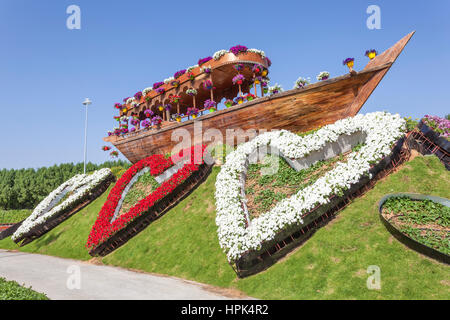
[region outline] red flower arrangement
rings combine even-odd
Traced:
[[[110,154],[111,157],[113,158],[117,158],[119,154],[118,153],[117,151],[112,151]]]
[[[107,151],[111,150],[111,147],[107,146],[103,146],[102,149],[103,151]]]
[[[174,162],[171,158],[165,158],[164,155],[153,155],[139,161],[124,173],[112,189],[98,216],[97,220],[93,226],[87,241],[86,248],[91,249],[105,242],[113,235],[124,228],[136,218],[149,212],[155,204],[171,193],[174,189],[182,183],[195,172],[199,170],[200,166],[204,163],[203,156],[206,149],[206,145],[199,145],[180,151]],[[173,166],[177,162],[189,157],[191,161],[186,161],[183,167],[173,174],[171,178],[164,182],[155,190],[145,198],[141,200],[127,212],[119,216],[112,223],[111,220],[114,216],[115,211],[125,189],[134,176],[148,166],[151,176],[157,176],[163,173],[167,169]]]

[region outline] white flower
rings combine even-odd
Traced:
[[[191,66],[186,69],[186,71],[187,73],[192,71],[194,69],[198,67],[200,65],[197,64],[192,66]]]
[[[174,77],[173,76],[165,79],[164,80],[163,82],[166,84],[167,84],[174,80]]]
[[[268,88],[269,94],[270,95],[277,93],[283,92],[284,91],[282,87],[276,83],[275,85]]]
[[[152,87],[148,87],[144,89],[143,88],[142,92],[144,96],[146,95],[154,89]]]
[[[247,52],[251,52],[259,54],[262,58],[265,58],[266,56],[264,51],[257,49],[251,48],[253,49],[248,49]]]
[[[325,78],[329,78],[330,74],[329,72],[325,71],[321,71],[317,77],[316,77],[319,81]]]
[[[52,192],[42,201],[37,206],[29,217],[25,220],[11,237],[14,240],[19,238],[34,228],[45,223],[50,218],[57,216],[67,208],[73,206],[74,204],[83,202],[90,194],[95,189],[108,178],[112,175],[111,169],[106,168],[95,171],[93,174],[79,174],[65,182]],[[60,204],[58,204],[68,192],[72,194],[64,201]]]
[[[220,50],[216,52],[215,52],[213,56],[214,61],[215,60],[218,60],[224,55],[229,52],[226,50]]]
[[[215,197],[216,201],[216,223],[218,227],[218,236],[220,245],[226,253],[229,261],[236,261],[244,253],[249,250],[258,250],[263,242],[272,240],[277,233],[295,224],[303,224],[303,214],[311,210],[317,205],[328,203],[331,196],[346,190],[352,185],[358,182],[363,176],[368,174],[372,164],[390,154],[392,145],[404,134],[405,121],[398,115],[379,112],[338,120],[333,124],[323,127],[313,134],[302,137],[284,130],[265,133],[244,144],[238,146],[235,151],[229,154],[217,177]],[[241,191],[243,187],[241,181],[241,174],[245,169],[247,160],[250,154],[260,146],[272,146],[277,148],[286,158],[299,159],[304,157],[310,153],[321,149],[329,143],[336,141],[342,135],[349,135],[356,132],[362,132],[366,135],[365,144],[359,151],[350,153],[345,163],[339,162],[334,169],[326,173],[313,184],[301,190],[289,198],[279,202],[268,212],[262,214],[257,218],[252,219],[250,225],[246,228],[246,217],[241,202]]]
[[[301,88],[311,83],[310,80],[310,78],[304,78],[300,77],[295,81],[294,85],[294,89],[299,88]]]

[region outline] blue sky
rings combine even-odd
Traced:
[[[368,61],[364,54],[366,49],[374,48],[382,52],[412,30],[417,30],[415,35],[393,67],[363,107],[362,113],[383,110],[417,118],[427,114],[443,115],[450,112],[448,82],[450,42],[450,2],[446,0],[421,2],[401,1],[297,1],[156,1],[44,0],[40,1],[0,0],[0,102],[3,118],[3,136],[0,143],[0,168],[40,167],[66,162],[80,162],[83,158],[84,110],[81,103],[87,96],[93,100],[89,115],[88,160],[98,163],[108,160],[108,154],[101,151],[102,137],[115,125],[113,104],[156,82],[173,75],[176,71],[197,63],[198,59],[238,44],[264,50],[272,61],[271,74],[272,83],[277,82],[289,90],[299,76],[314,78],[320,71],[327,70],[334,77],[348,72],[341,62],[347,57],[355,57],[356,70],[362,69]],[[71,3],[81,7],[81,30],[67,30],[66,25],[66,9]],[[370,30],[366,27],[367,7],[373,4],[381,7],[381,30]]]

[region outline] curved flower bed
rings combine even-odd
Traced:
[[[396,141],[404,135],[405,121],[398,115],[393,115],[386,113],[376,112],[341,120],[320,129],[313,134],[303,137],[284,130],[262,134],[251,141],[239,146],[234,152],[227,156],[226,163],[222,167],[216,182],[216,199],[218,234],[220,245],[227,255],[229,262],[235,262],[247,252],[261,249],[264,243],[273,240],[278,233],[297,225],[303,225],[304,215],[318,206],[329,203],[331,198],[335,195],[342,195],[344,191],[360,181],[362,177],[369,174],[372,165],[391,153],[391,148]],[[356,152],[349,153],[346,163],[338,163],[335,168],[317,180],[313,185],[309,186],[292,196],[277,203],[273,209],[250,221],[247,220],[242,203],[242,173],[245,171],[249,156],[258,148],[268,146],[277,148],[285,158],[294,159],[300,159],[325,147],[327,143],[335,142],[342,135],[350,135],[356,132],[362,132],[366,135],[365,144]]]
[[[384,196],[379,203],[379,212],[381,220],[387,229],[401,242],[412,249],[439,261],[450,264],[450,249],[448,239],[448,226],[450,200],[443,198],[418,194],[404,193],[397,193]],[[419,205],[411,205],[415,202],[420,203]],[[441,207],[446,207],[446,210]]]
[[[166,158],[162,155],[153,155],[139,161],[123,174],[111,191],[101,210],[88,238],[86,246],[90,251],[90,255],[103,255],[117,248],[113,243],[121,245],[147,226],[150,222],[161,216],[172,203],[166,201],[168,197],[172,197],[179,201],[185,195],[185,191],[191,191],[200,181],[188,186],[189,179],[201,172],[207,174],[205,168],[212,168],[204,163],[203,156],[207,146],[196,146],[180,152],[175,163],[171,158]],[[148,170],[153,177],[169,177],[154,191],[135,205],[127,212],[119,216],[116,215],[121,202],[135,179],[144,170]],[[176,173],[170,172],[172,168]]]
[[[99,191],[104,192],[114,177],[110,169],[106,168],[98,170],[91,174],[79,174],[65,182],[52,192],[36,207],[32,213],[19,227],[12,236],[12,240],[18,243],[28,237],[28,242],[48,231],[66,219],[81,208],[80,205],[85,205],[93,200],[99,195]],[[52,222],[51,227],[47,224]],[[65,195],[69,196],[64,200]]]

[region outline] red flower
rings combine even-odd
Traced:
[[[104,242],[110,237],[125,227],[136,218],[146,213],[159,201],[169,194],[179,185],[184,181],[194,172],[198,170],[200,165],[203,164],[203,155],[207,146],[203,145],[201,146],[196,146],[180,151],[177,157],[173,157],[175,163],[170,158],[166,158],[162,155],[153,155],[138,162],[125,172],[112,189],[107,199],[99,213],[98,217],[89,235],[86,246],[88,248],[93,248]],[[164,182],[155,190],[145,198],[141,200],[127,212],[119,216],[114,222],[110,222],[121,198],[124,190],[134,176],[139,172],[146,167],[150,168],[150,174],[154,176],[159,175],[176,163],[187,157],[192,161],[187,161],[184,166],[180,169],[168,180]]]

